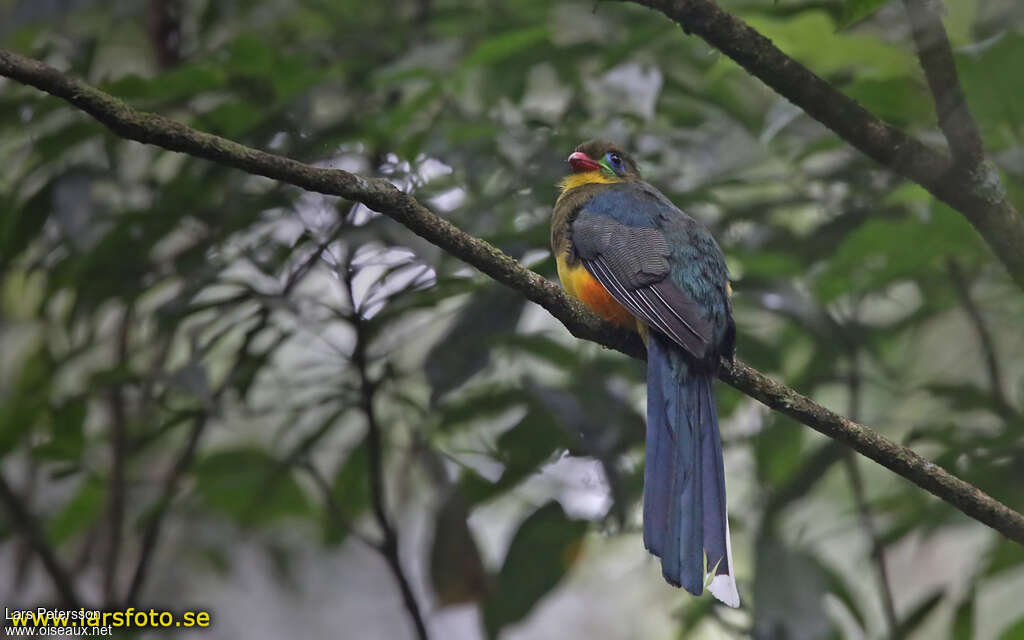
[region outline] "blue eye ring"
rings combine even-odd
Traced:
[[[622,159],[620,154],[616,152],[610,152],[606,154],[606,157],[613,169],[617,171],[622,171],[623,167]]]

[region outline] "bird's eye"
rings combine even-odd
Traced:
[[[607,155],[609,161],[613,168],[618,169],[622,169],[622,158],[618,153],[612,152]]]

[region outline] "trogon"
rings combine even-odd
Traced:
[[[731,314],[730,287],[723,252],[707,229],[675,206],[661,192],[643,180],[633,159],[615,144],[600,140],[583,143],[567,158],[573,173],[563,180],[552,218],[551,242],[563,288],[609,322],[640,332],[647,346],[647,417],[643,504],[643,539],[645,547],[660,559],[665,580],[698,596],[706,586],[717,599],[735,608],[739,603],[731,554],[721,442],[712,382],[722,357],[733,358],[735,329]]]

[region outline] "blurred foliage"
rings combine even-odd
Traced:
[[[193,572],[219,568],[239,536],[253,536],[284,565],[300,548],[374,538],[362,375],[378,380],[373,406],[384,426],[388,510],[399,523],[426,509],[432,536],[430,582],[437,605],[478,602],[486,635],[524,621],[544,597],[565,586],[592,537],[638,533],[643,425],[642,365],[572,338],[546,315],[398,226],[346,201],[316,196],[195,159],[119,140],[93,121],[35,90],[0,81],[0,448],[5,476],[24,492],[60,556],[103,566],[96,545],[109,526],[112,424],[123,415],[127,503],[125,565],[133,566],[140,533],[160,510],[176,527],[203,532],[177,558]],[[388,177],[460,226],[554,278],[546,225],[565,156],[582,139],[608,136],[635,150],[647,178],[713,230],[726,252],[734,280],[739,356],[802,391],[897,438],[1018,510],[1024,509],[1024,343],[1020,329],[1024,298],[961,216],[868,161],[739,68],[656,13],[630,5],[559,2],[272,0],[33,1],[0,1],[0,43],[82,77],[137,106],[251,145],[307,161]],[[881,637],[888,634],[871,546],[835,447],[730,389],[720,388],[735,550],[745,608],[738,616],[679,592],[679,634],[720,631],[764,638]],[[868,504],[882,543],[902,569],[894,574],[899,636],[1024,638],[1019,607],[1004,607],[993,623],[976,612],[1001,579],[1024,571],[1024,552],[887,472],[864,464]],[[881,116],[938,145],[934,114],[898,1],[733,0],[725,3],[790,53]],[[1024,7],[1012,0],[956,0],[945,15],[963,83],[991,154],[1018,209],[1024,207]],[[586,522],[564,496],[523,497],[523,484],[563,463],[565,455],[599,460],[612,505]],[[521,508],[501,561],[485,559],[474,517],[517,494]],[[980,556],[932,576],[913,553],[922,548]],[[198,427],[201,435],[195,457],[185,457],[180,494],[165,502],[160,489]],[[160,569],[146,589],[168,600],[176,595]],[[174,38],[159,39],[153,13],[170,19]],[[996,350],[985,359],[978,331],[990,333]],[[16,523],[2,522],[0,536],[13,541]],[[352,361],[358,339],[368,360]],[[25,574],[10,571],[15,594]],[[299,539],[274,534],[298,526]]]

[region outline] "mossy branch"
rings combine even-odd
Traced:
[[[687,34],[696,34],[871,159],[927,189],[935,197],[959,212],[973,225],[1020,287],[1024,289],[1024,218],[1009,201],[996,168],[984,160],[976,129],[972,127],[955,71],[945,34],[937,17],[919,0],[909,0],[907,4],[921,54],[921,61],[937,101],[939,121],[950,142],[957,161],[878,118],[840,90],[776,47],[772,41],[712,0],[619,0],[643,5],[660,12],[679,24]]]
[[[0,74],[63,99],[95,118],[121,137],[202,158],[319,193],[355,200],[409,228],[421,237],[545,308],[576,337],[590,340],[642,359],[646,353],[637,335],[610,326],[564,293],[561,288],[485,241],[465,233],[383,179],[366,178],[342,170],[318,168],[287,158],[254,149],[220,137],[198,131],[159,115],[137,111],[113,97],[40,62],[0,49]],[[839,415],[738,360],[734,363],[723,362],[720,378],[748,396],[842,443],[907,479],[1008,538],[1024,545],[1024,516],[933,463],[866,426]]]

